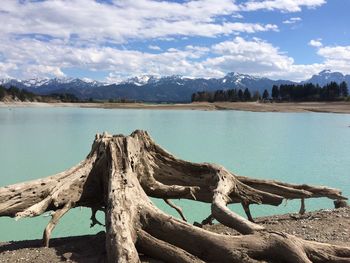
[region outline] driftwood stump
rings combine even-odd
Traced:
[[[350,262],[350,248],[342,247],[303,240],[292,235],[264,230],[262,226],[254,223],[249,210],[249,204],[262,204],[279,205],[283,199],[301,199],[303,205],[306,198],[327,197],[336,200],[346,200],[339,190],[323,187],[316,187],[305,185],[294,185],[273,181],[253,179],[236,175],[221,166],[208,163],[193,163],[180,160],[164,150],[151,139],[147,132],[137,130],[129,136],[104,134],[96,135],[91,151],[85,160],[67,171],[45,178],[0,188],[0,216],[8,216],[17,218],[38,216],[47,211],[54,211],[51,220],[45,230],[43,240],[48,247],[51,232],[61,217],[73,207],[83,206],[92,208],[92,225],[99,223],[94,216],[99,209],[105,212],[107,262],[139,262],[139,252],[167,262],[288,262],[292,263],[305,262]],[[225,225],[235,229],[243,235],[228,236],[212,233],[187,223],[181,210],[169,200],[182,198],[211,203],[211,214],[203,223],[210,222],[214,219]],[[176,209],[184,220],[179,220],[162,212],[152,202],[149,197],[162,198],[168,204]],[[241,203],[245,210],[250,221],[229,210],[227,204],[231,203]]]

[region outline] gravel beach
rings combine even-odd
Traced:
[[[72,237],[52,239],[50,244],[51,248],[45,248],[41,247],[41,240],[20,241],[12,242],[4,242],[0,243],[0,262],[30,262],[45,263],[49,262],[53,263],[60,262],[78,262],[80,263],[105,262],[104,235],[104,231],[95,235]],[[275,231],[282,231],[309,240],[328,243],[337,245],[350,246],[350,207],[331,210],[323,210],[305,213],[304,215],[294,214],[289,214],[256,218],[256,222],[265,226],[268,230]],[[211,231],[227,235],[239,235],[236,231],[218,224],[203,227]],[[146,257],[142,257],[142,262],[148,262],[152,263],[161,262]]]

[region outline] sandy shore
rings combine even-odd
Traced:
[[[14,107],[71,107],[94,108],[117,109],[144,109],[167,110],[205,110],[209,111],[218,110],[234,110],[258,112],[317,112],[340,113],[350,113],[350,102],[314,102],[292,103],[269,103],[247,102],[221,102],[211,103],[203,102],[199,103],[177,104],[126,103],[50,103],[28,102],[14,102],[8,103],[0,102],[0,107],[5,107],[9,108]]]
[[[342,102],[334,102],[324,103],[319,102],[297,103],[269,103],[247,102],[221,102],[211,103],[203,102],[201,103],[177,104],[152,104],[130,103],[121,104],[113,103],[107,103],[99,105],[99,107],[106,108],[142,109],[172,110],[234,110],[258,112],[319,112],[342,113],[350,113],[350,103]],[[81,107],[89,107],[94,105],[86,105],[82,104]]]
[[[62,238],[52,240],[50,249],[41,247],[41,240],[10,242],[6,242],[0,243],[0,262],[31,262],[44,263],[49,262],[53,263],[64,262],[105,262],[105,236],[103,231],[96,235]],[[323,210],[307,213],[302,216],[298,214],[290,214],[268,217],[257,218],[256,221],[260,224],[264,225],[267,229],[275,231],[281,231],[301,237],[308,240],[331,243],[337,245],[350,246],[350,207],[331,210]],[[218,224],[218,225],[204,227],[208,230],[226,235],[238,235],[236,231]],[[141,257],[142,262],[159,263],[160,261],[155,260],[145,257]]]

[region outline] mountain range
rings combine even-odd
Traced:
[[[96,100],[123,99],[152,102],[189,102],[193,93],[201,91],[209,91],[233,89],[242,89],[249,88],[250,92],[259,91],[261,94],[266,89],[270,92],[273,85],[290,84],[296,84],[297,82],[286,80],[273,80],[263,77],[255,77],[250,75],[237,73],[232,72],[221,78],[189,78],[176,75],[161,77],[149,75],[145,75],[134,77],[119,83],[109,84],[95,81],[73,78],[33,79],[26,80],[8,79],[4,79],[0,80],[0,84],[6,87],[13,86],[21,89],[25,89],[39,95],[46,95],[54,93],[69,93],[74,95],[81,99],[87,99],[91,98]],[[338,83],[345,81],[350,87],[350,75],[345,75],[339,72],[333,72],[329,70],[324,70],[308,79],[298,83],[309,83],[318,84],[321,86],[333,81]]]

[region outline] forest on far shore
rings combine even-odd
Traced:
[[[271,90],[271,95],[266,88],[262,94],[258,91],[251,92],[247,87],[245,90],[240,89],[218,90],[214,92],[203,91],[192,94],[191,102],[228,102],[251,101],[257,101],[261,100],[266,101],[270,100],[280,102],[295,102],[318,101],[333,101],[350,100],[348,87],[346,82],[342,82],[339,84],[335,82],[331,82],[323,87],[311,83],[303,84],[274,85]]]
[[[49,95],[37,95],[24,89],[20,89],[16,87],[11,87],[7,88],[3,86],[0,85],[0,101],[2,101],[6,98],[11,101],[32,102],[80,102],[80,101],[77,97],[72,94],[67,93],[57,94],[54,93]]]
[[[299,102],[322,101],[350,101],[349,90],[346,82],[342,82],[339,84],[335,82],[332,82],[322,87],[310,83],[304,84],[274,85],[271,90],[271,95],[266,88],[262,94],[257,91],[252,92],[247,88],[243,90],[239,89],[218,90],[213,92],[203,91],[192,94],[191,101],[194,102],[234,102],[265,101],[288,102]],[[38,102],[98,102],[91,98],[87,100],[81,100],[73,94],[65,93],[55,93],[47,95],[38,95],[24,89],[20,89],[16,87],[7,88],[0,85],[0,101],[15,101]],[[130,102],[137,102],[125,99],[111,99],[107,102],[117,102],[121,103]]]

